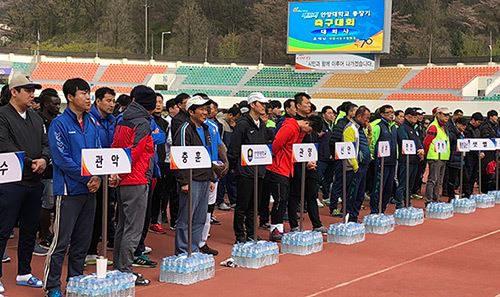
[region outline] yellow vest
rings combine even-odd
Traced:
[[[437,131],[436,137],[435,137],[430,145],[427,155],[427,159],[430,160],[437,160],[439,159],[439,155],[435,150],[434,144],[436,140],[442,140],[446,141],[446,152],[440,154],[440,159],[444,161],[448,161],[450,158],[450,141],[448,136],[445,131],[439,124],[436,118],[431,124],[429,127],[430,128],[431,126],[435,126]]]

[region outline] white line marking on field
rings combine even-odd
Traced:
[[[340,288],[347,286],[365,279],[387,272],[408,264],[430,257],[435,255],[470,243],[484,238],[495,234],[500,233],[500,229],[496,230],[488,233],[465,241],[461,242],[445,248],[440,249],[436,251],[414,258],[400,263],[371,273],[351,280],[346,282],[341,283],[334,286],[317,292],[304,297],[312,297],[320,295],[334,290]],[[495,296],[500,297],[500,295]]]

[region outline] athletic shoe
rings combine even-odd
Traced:
[[[24,277],[29,277],[26,281],[23,276],[23,280],[17,280],[19,277],[20,276],[16,277],[16,285],[29,287],[32,288],[41,288],[43,287],[43,283],[41,280],[34,276],[30,274]]]
[[[324,205],[329,205],[330,203],[330,199],[323,199],[322,201]]]
[[[169,229],[173,231],[177,230],[176,229],[176,226],[174,225],[172,226],[170,226]]]
[[[338,209],[334,209],[330,211],[331,216],[336,217],[342,217],[342,212]]]
[[[5,291],[5,289],[2,282],[0,280],[0,294],[4,293]]]
[[[328,232],[328,228],[327,228],[323,226],[316,228],[313,229],[314,232],[320,232],[324,235],[326,235]]]
[[[234,203],[229,206],[233,209],[236,207],[236,203]]]
[[[150,280],[146,279],[145,279],[143,275],[138,273],[133,273],[135,281],[135,285],[138,286],[146,286],[150,284]]]
[[[87,255],[85,259],[85,264],[88,265],[96,265],[97,255]]]
[[[15,236],[14,231],[12,231],[9,237],[9,239],[13,239]]]
[[[160,234],[166,234],[166,232],[163,228],[161,224],[151,224],[149,228],[149,231],[153,233]]]
[[[218,220],[213,216],[211,218],[210,224],[213,225],[221,225],[221,222]]]
[[[275,242],[280,242],[282,238],[282,234],[279,231],[277,227],[270,232],[270,235],[269,240]]]
[[[209,254],[215,256],[219,255],[218,254],[218,251],[209,247],[206,243],[204,246],[200,248],[200,252],[204,253],[205,254]]]
[[[218,209],[223,211],[227,211],[232,210],[230,209],[232,208],[225,203],[223,202],[218,205]]]
[[[48,252],[48,249],[43,247],[39,244],[37,242],[34,247],[33,255],[40,256],[46,256]]]
[[[412,194],[411,197],[413,199],[419,200],[423,199],[423,196],[418,194]]]
[[[246,238],[246,242],[249,242],[254,241],[254,236],[247,236]],[[263,240],[262,239],[260,236],[257,236],[256,240],[259,241]]]
[[[244,243],[247,242],[246,238],[244,237],[237,237],[235,243],[236,244],[240,243]]]
[[[270,230],[271,226],[271,224],[269,223],[261,223],[263,224],[259,224],[259,229],[264,230]]]
[[[11,259],[5,252],[2,258],[2,263],[7,263],[11,261]]]
[[[321,199],[317,198],[317,204],[319,208],[323,208],[324,206],[324,204],[319,200]]]
[[[158,265],[157,264],[156,262],[151,260],[148,256],[144,255],[142,255],[140,256],[135,258],[133,262],[132,266],[137,267],[150,268],[154,268]]]
[[[53,289],[46,292],[46,297],[63,297],[63,295],[60,289]]]
[[[291,228],[290,231],[291,232],[298,232],[299,231],[299,227],[293,227],[295,228]]]
[[[44,239],[40,241],[39,244],[42,248],[44,248],[48,250],[50,247],[51,243],[52,242],[47,239]]]
[[[145,246],[145,249],[143,253],[141,254],[145,255],[150,254],[152,252],[152,248],[148,246]]]

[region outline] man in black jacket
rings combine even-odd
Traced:
[[[469,197],[473,192],[475,182],[478,180],[479,156],[479,151],[471,151],[466,154],[465,159],[464,172],[463,193],[464,197]],[[484,120],[483,115],[479,112],[473,113],[469,122],[464,132],[465,139],[477,138],[481,138],[480,127]],[[482,158],[484,157],[484,153],[480,152]]]
[[[0,255],[4,254],[7,242],[16,222],[19,220],[20,226],[18,248],[18,274],[16,278],[16,283],[23,286],[42,288],[42,281],[31,274],[31,261],[38,228],[43,187],[41,180],[45,170],[50,161],[47,136],[44,127],[42,118],[30,109],[33,102],[35,89],[41,89],[41,85],[32,82],[22,74],[14,74],[9,82],[10,100],[8,104],[0,108],[0,153],[5,153],[23,151],[25,152],[22,181],[2,184],[0,194],[0,217],[2,222],[0,226]],[[0,295],[5,290],[1,282],[2,272],[2,267],[0,263]]]
[[[464,133],[467,123],[465,118],[462,117],[457,119],[454,123],[453,129],[449,129],[450,149],[451,154],[449,160],[446,165],[447,165],[447,186],[446,191],[448,198],[448,202],[455,198],[455,190],[459,183],[459,178],[461,163],[461,154],[463,153],[457,151],[457,145],[458,139],[464,139]]]
[[[187,121],[189,120],[189,114],[187,110],[187,102],[190,97],[189,95],[185,93],[180,93],[182,94],[178,94],[175,98],[175,102],[179,108],[179,112],[172,118],[171,125],[171,131],[172,135],[175,135],[180,127]]]
[[[189,218],[187,193],[190,191],[192,196],[193,213],[192,222],[192,252],[199,252],[199,245],[202,240],[202,234],[207,215],[209,190],[212,193],[215,189],[215,175],[211,168],[205,169],[192,169],[192,178],[191,189],[189,189],[189,170],[180,170],[177,174],[177,180],[180,186],[181,191],[179,199],[179,214],[176,226],[175,251],[177,255],[187,252],[188,248],[188,218]],[[174,146],[204,146],[210,154],[211,146],[211,142],[207,125],[204,123],[207,118],[208,112],[207,107],[211,102],[198,96],[194,96],[187,101],[186,108],[189,113],[189,118],[179,129],[175,135]]]
[[[269,101],[260,93],[256,92],[249,95],[247,99],[250,111],[239,119],[234,129],[231,139],[228,155],[231,170],[233,170],[237,180],[237,198],[234,217],[233,226],[237,242],[244,242],[253,238],[254,223],[253,219],[254,209],[254,189],[253,182],[255,173],[253,166],[241,167],[241,146],[251,144],[269,144],[269,137],[266,126],[260,117],[266,113],[266,108],[265,104]],[[257,174],[259,179],[258,184],[259,193],[261,192],[263,179],[265,174],[265,167],[259,165]],[[258,193],[259,200],[262,194]]]
[[[498,112],[495,110],[490,110],[487,114],[487,118],[485,122],[481,125],[480,130],[481,138],[494,139],[500,137],[499,133],[498,122]],[[481,174],[485,177],[487,176],[486,171],[487,164],[495,159],[496,151],[486,151],[484,157],[482,161],[482,170]],[[483,178],[481,188],[485,192],[487,188],[487,178]]]
[[[336,115],[336,113],[331,106],[323,106],[321,113],[322,114],[321,121],[321,125],[322,127],[320,132],[318,135],[319,139],[318,146],[318,162],[319,182],[319,186],[323,194],[323,200],[328,200],[329,202],[330,187],[333,180],[334,166],[334,161],[330,149],[330,140],[332,136],[333,132]]]

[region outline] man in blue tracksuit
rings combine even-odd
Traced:
[[[404,207],[411,207],[411,200],[407,206],[405,197],[406,193],[406,187],[409,186],[409,193],[411,196],[411,189],[413,189],[417,178],[417,174],[420,160],[423,160],[424,152],[423,145],[418,131],[415,129],[417,121],[418,113],[415,108],[410,107],[405,110],[405,120],[401,126],[397,129],[399,150],[398,175],[398,186],[395,193],[396,207],[398,209]],[[407,156],[402,154],[402,140],[412,140],[414,141],[417,154],[413,155],[409,155],[409,185],[406,185],[407,160]]]
[[[397,130],[394,121],[395,116],[393,107],[389,105],[385,105],[380,108],[381,120],[377,124],[373,126],[373,135],[370,147],[370,149],[372,156],[375,160],[375,181],[370,199],[370,206],[372,214],[379,212],[379,203],[380,183],[383,182],[382,213],[384,212],[386,208],[393,191],[393,187],[398,153],[397,150],[398,146],[397,141]],[[385,158],[384,175],[381,177],[381,158],[378,158],[378,146],[380,141],[388,141],[390,146],[390,156]]]
[[[44,288],[47,292],[47,297],[57,297],[62,296],[61,289],[61,272],[65,254],[69,245],[68,278],[83,274],[85,258],[90,244],[96,204],[95,193],[101,185],[101,179],[97,176],[81,176],[81,153],[84,148],[100,148],[101,144],[96,122],[87,112],[91,109],[90,92],[90,87],[87,82],[79,78],[75,78],[64,82],[63,91],[69,105],[63,113],[52,121],[49,131],[49,143],[50,151],[53,161],[53,192],[56,197],[56,213],[54,225],[54,238],[46,259]]]

